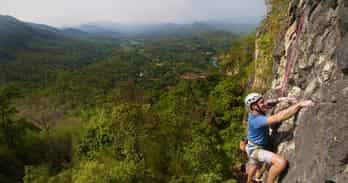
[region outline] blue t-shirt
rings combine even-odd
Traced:
[[[248,140],[256,144],[264,146],[268,145],[269,137],[269,128],[266,124],[266,118],[268,118],[264,115],[254,115],[250,113],[249,112],[248,121]]]

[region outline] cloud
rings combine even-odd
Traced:
[[[54,25],[68,25],[79,24],[88,22],[109,21],[123,23],[144,23],[167,22],[174,22],[178,23],[211,19],[223,19],[236,17],[255,16],[261,16],[265,14],[265,9],[264,0],[175,0],[1,0],[0,14],[8,14],[20,18],[21,20]]]

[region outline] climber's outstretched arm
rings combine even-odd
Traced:
[[[279,98],[266,100],[265,102],[267,107],[270,108],[274,107],[276,105],[281,102],[286,102],[290,104],[294,104],[297,103],[297,99],[293,97],[281,97]]]
[[[294,115],[303,107],[305,107],[314,106],[314,102],[313,102],[310,100],[305,100],[307,101],[302,101],[298,103],[293,105],[286,109],[281,111],[276,114],[269,117],[267,117],[266,121],[266,125],[270,125],[281,122],[288,119]]]

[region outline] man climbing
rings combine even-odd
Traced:
[[[270,151],[266,150],[266,148],[269,144],[269,126],[283,121],[288,119],[297,113],[301,108],[305,107],[314,106],[314,103],[310,100],[302,101],[292,105],[286,109],[279,112],[271,116],[266,116],[265,112],[270,106],[282,101],[294,102],[295,98],[283,97],[267,104],[261,94],[255,93],[250,93],[245,99],[245,103],[250,111],[248,118],[248,136],[247,134],[248,143],[246,146],[246,151],[250,159],[249,164],[247,171],[248,177],[247,183],[251,183],[254,181],[252,179],[256,172],[258,168],[262,163],[266,163],[272,166],[271,167],[268,174],[267,183],[274,183],[276,179],[287,166],[287,161],[281,156]]]

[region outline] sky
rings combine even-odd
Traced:
[[[0,15],[11,15],[23,21],[30,22],[39,23],[57,26],[67,26],[76,25],[93,22],[108,22],[134,24],[165,23],[186,23],[198,21],[214,20],[233,19],[241,17],[257,17],[264,16],[266,12],[264,0],[0,0]]]

